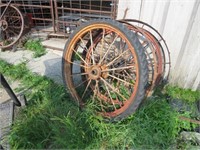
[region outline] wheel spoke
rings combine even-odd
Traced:
[[[85,42],[84,41],[81,37],[78,38],[82,41],[81,42],[86,50],[88,50],[85,52],[88,52],[89,51],[87,47],[86,46]]]
[[[104,80],[103,81],[103,82],[105,86],[107,92],[110,98],[110,100],[113,105],[115,110],[116,110],[116,107],[111,95],[109,90]]]
[[[10,25],[14,23],[16,23],[16,21],[20,22],[20,17],[16,16],[18,17],[15,17],[9,18],[13,21],[8,23],[10,24]]]
[[[116,90],[118,89],[116,89],[108,83],[107,83],[106,79],[105,81],[102,77],[100,79],[106,84],[116,93],[120,96],[126,101],[128,100],[123,96],[123,95],[119,93],[120,92]]]
[[[89,74],[87,73],[74,73],[70,76],[76,76],[80,75],[80,76]]]
[[[102,72],[106,72],[119,70],[130,69],[132,68],[133,70],[135,66],[125,66],[127,67],[114,68],[110,69],[102,70]]]
[[[133,79],[131,75],[125,70],[123,70],[128,76],[130,78],[133,80],[136,80],[134,79]]]
[[[91,82],[91,79],[90,79],[84,91],[84,93],[83,93],[81,98],[83,99],[87,90],[88,90],[88,88]]]
[[[101,64],[107,55],[113,45],[117,39],[118,38],[118,34],[110,45],[103,57],[99,62],[99,64]]]
[[[84,68],[88,68],[90,67],[86,66],[73,62],[69,61],[66,61],[74,65],[79,66]]]
[[[100,61],[102,58],[103,52],[105,41],[104,43],[105,37],[105,29],[103,29],[103,33],[101,41],[101,45],[100,56]]]
[[[109,76],[122,82],[123,82],[128,85],[134,86],[134,84],[128,82],[119,78],[109,74],[107,75]]]
[[[87,79],[85,80],[77,85],[77,86],[74,87],[75,89],[79,87],[83,84],[89,80],[90,79]]]
[[[72,49],[81,60],[88,66],[88,63],[81,57],[83,56],[79,56],[81,55],[73,49]]]
[[[94,47],[92,36],[92,33],[90,29],[90,33],[89,31],[90,35],[90,39],[91,45],[91,51],[92,55],[91,56],[93,64],[95,65],[96,63],[94,59],[94,51],[93,47]]]
[[[133,80],[133,78],[125,75],[124,73],[122,74],[121,74],[114,72],[115,75],[120,76],[127,79],[132,80]]]
[[[8,12],[8,16],[14,16],[15,12],[16,14],[15,10],[13,11],[9,10],[11,11],[6,11]],[[12,14],[11,15],[11,13],[12,13]]]
[[[94,90],[93,101],[96,95],[98,100],[99,100],[101,109],[103,112],[105,107],[106,108],[103,104],[101,98],[97,95],[101,94],[99,91],[99,85],[98,87],[99,81],[98,80],[94,80],[96,81],[95,84],[95,89]]]
[[[95,80],[95,85],[93,98],[93,100],[99,91],[98,86],[99,81],[97,80]]]
[[[121,57],[123,56],[121,55],[123,55],[130,49],[127,49],[117,57],[107,64],[106,66],[110,66],[112,64],[118,59]]]
[[[10,27],[6,30],[9,30],[5,32],[8,32],[9,31],[13,33],[15,36],[19,34],[15,32],[17,31],[11,29]]]

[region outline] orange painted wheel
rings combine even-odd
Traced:
[[[144,98],[145,94],[145,87],[147,84],[148,72],[147,61],[141,43],[135,34],[131,32],[122,24],[116,21],[110,20],[96,20],[87,23],[78,28],[70,37],[65,47],[63,57],[63,75],[64,81],[73,98],[76,100],[81,107],[85,105],[88,100],[92,100],[98,112],[105,117],[110,117],[108,118],[119,120],[133,113],[138,107]]]

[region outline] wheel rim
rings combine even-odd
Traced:
[[[100,23],[87,26],[81,30],[72,37],[66,48],[66,53],[64,56],[65,61],[64,66],[64,75],[65,81],[69,88],[71,95],[76,99],[80,106],[84,106],[86,99],[91,98],[95,102],[97,110],[104,116],[114,117],[120,114],[126,110],[132,103],[136,94],[138,89],[139,77],[139,69],[137,57],[134,48],[123,32],[109,25]]]
[[[135,33],[142,44],[143,47],[147,58],[148,63],[149,77],[148,81],[149,87],[148,89],[147,87],[146,93],[149,97],[151,95],[154,88],[157,84],[159,84],[162,78],[164,70],[163,61],[162,48],[159,44],[157,40],[155,38],[150,32],[145,29],[131,24],[125,21],[121,20],[119,21],[123,23],[129,28],[129,29]]]
[[[160,84],[158,83],[164,80],[168,80],[171,66],[171,61],[169,49],[164,39],[160,33],[154,28],[150,25],[144,22],[138,20],[132,19],[123,19],[118,21],[122,22],[120,21],[125,22],[131,24],[138,27],[141,31],[142,29],[144,33],[145,34],[150,37],[151,40],[156,44],[157,44],[157,47],[161,47],[156,49],[161,49],[158,52],[159,61],[162,61],[161,65],[160,63],[159,66],[160,70],[162,70],[162,72],[159,76],[158,81],[157,79],[156,84]]]
[[[24,27],[24,21],[23,17],[21,13],[16,7],[12,6],[8,6],[8,7],[4,15],[0,21],[0,48],[8,48],[15,44],[18,41],[22,34]],[[0,6],[1,13],[5,11],[6,5],[1,5],[3,6]]]

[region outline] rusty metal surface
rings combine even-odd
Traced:
[[[30,27],[34,27],[34,29],[39,30],[44,29],[42,30],[50,29],[49,32],[63,35],[72,33],[74,29],[82,23],[88,21],[92,19],[102,18],[106,18],[115,19],[116,17],[118,0],[88,0],[84,1],[80,0],[26,0],[1,0],[1,4],[2,8],[7,6],[14,7],[20,16],[21,20],[21,24],[19,25],[14,21],[15,26],[22,27],[18,35],[13,36],[13,35],[1,37],[0,46],[2,48],[7,48],[13,46],[19,39],[22,36],[24,28],[26,33]],[[9,26],[10,22],[1,17],[0,25],[4,24],[4,26]],[[6,16],[11,17],[10,21],[14,20],[11,13]],[[3,12],[1,12],[1,16],[3,16]],[[23,21],[25,19],[25,26]],[[10,42],[11,39],[15,41]],[[8,42],[10,44],[4,44]]]
[[[169,50],[165,41],[158,31],[148,24],[138,20],[128,19],[118,20],[117,24],[120,22],[117,28],[108,23],[90,22],[90,20],[95,19],[109,18],[110,19],[115,20],[118,0],[101,0],[95,1],[89,0],[85,1],[77,0],[48,0],[44,1],[40,0],[34,0],[30,1],[26,0],[11,0],[11,6],[20,10],[19,13],[26,15],[33,26],[37,26],[38,30],[51,28],[50,32],[54,34],[70,35],[75,29],[83,23],[88,22],[87,26],[83,25],[71,38],[64,56],[64,73],[65,81],[69,88],[69,90],[73,96],[78,102],[80,106],[85,105],[84,99],[88,98],[88,95],[96,99],[95,104],[97,101],[99,108],[104,116],[113,117],[120,115],[128,109],[133,102],[141,85],[139,83],[140,81],[141,67],[147,61],[149,65],[144,68],[148,70],[148,84],[145,88],[146,96],[150,96],[157,85],[168,79],[171,63]],[[141,45],[141,50],[144,55],[145,60],[138,60],[139,54],[134,48],[133,43],[136,45]],[[129,32],[125,33],[125,28],[132,32],[132,38],[136,38],[138,43],[134,43],[126,37]],[[5,30],[9,27],[1,16],[0,25],[4,25]],[[7,3],[10,0],[2,0],[2,2]],[[124,28],[120,30],[121,24]],[[143,61],[143,64],[137,65],[142,61]],[[0,6],[7,6],[4,4]],[[17,38],[19,39],[21,35]],[[76,83],[82,81],[78,84]]]
[[[47,27],[52,26],[53,28],[52,32],[55,33],[68,33],[68,29],[65,28],[72,28],[71,31],[75,27],[79,25],[84,20],[88,20],[96,18],[108,18],[115,19],[116,17],[118,0],[94,0],[96,1],[90,0],[83,1],[81,0],[27,0],[11,0],[12,5],[16,6],[22,13],[28,15],[31,21],[35,27],[39,26],[45,28],[49,28]],[[2,0],[2,3],[8,3],[10,0]]]
[[[0,48],[8,48],[10,47],[18,41],[22,34],[24,29],[24,19],[21,12],[20,13],[19,9],[11,4],[10,5],[11,0],[8,4],[0,4]]]
[[[147,91],[147,95],[151,95],[151,92],[152,94],[154,88],[163,81],[166,80],[168,80],[169,73],[171,65],[169,49],[168,48],[165,41],[158,31],[148,24],[138,20],[130,19],[124,19],[119,21],[125,24],[129,29],[137,34],[139,33],[142,35],[143,39],[139,40],[142,42],[146,42],[148,43],[148,47],[144,47],[145,53],[146,53],[149,66],[152,66],[153,70],[152,71],[150,67],[149,69],[149,85],[150,85]],[[149,52],[152,56],[149,57]]]
[[[148,33],[150,36],[151,34],[152,39],[154,39],[159,45],[161,49],[160,49],[162,57],[162,61],[163,61],[162,63],[163,67],[161,68],[163,68],[161,76],[165,79],[163,80],[167,80],[169,76],[171,64],[170,52],[168,47],[166,43],[164,38],[162,36],[155,28],[148,24],[139,20],[131,19],[124,19],[122,20],[129,23],[133,23],[131,24],[138,26],[143,29],[149,32]]]
[[[86,102],[85,99],[92,99],[93,103],[97,104],[98,110],[104,117],[114,118],[122,115],[124,117],[122,114],[128,114],[127,110],[131,109],[132,113],[139,105],[139,103],[133,107],[134,102],[138,100],[136,95],[142,93],[141,97],[150,96],[154,90],[160,83],[168,78],[169,72],[166,68],[170,68],[170,60],[169,51],[163,38],[154,28],[147,24],[137,20],[120,20],[119,22],[124,25],[124,27],[133,32],[132,40],[137,42],[130,45],[128,44],[132,41],[127,39],[122,35],[128,33],[124,31],[122,33],[120,29],[107,24],[107,22],[101,23],[98,21],[93,21],[84,25],[75,32],[68,42],[65,48],[65,52],[63,56],[64,65],[63,68],[64,81],[68,87],[71,94],[77,101],[80,106],[84,106]],[[145,66],[148,71],[148,75],[144,76],[140,76],[144,70],[141,69],[146,62],[138,59],[139,54],[135,48],[141,44],[141,48],[138,50],[145,56],[149,66]],[[141,84],[146,87],[143,94],[140,88]],[[140,84],[140,80],[144,81],[148,77],[148,85],[144,82]],[[138,65],[141,61],[142,61],[142,64]],[[129,60],[133,60],[130,63]]]
[[[96,1],[90,0],[85,1],[77,0],[67,0],[63,1],[59,0],[54,0],[55,12],[56,28],[57,32],[64,32],[69,33],[71,32],[67,30],[74,30],[74,28],[75,28],[83,22],[93,19],[102,18],[108,18],[115,19],[116,17],[116,9],[118,1],[116,0],[94,0]]]
[[[134,49],[127,38],[122,31],[110,25],[97,22],[84,27],[71,39],[66,48],[64,56],[65,61],[64,65],[63,70],[65,81],[69,88],[69,90],[80,106],[85,106],[83,105],[87,102],[84,100],[91,96],[95,103],[97,103],[99,112],[101,112],[103,116],[111,117],[115,117],[121,114],[129,109],[135,99],[139,86],[139,82],[140,70],[137,57],[138,57]]]

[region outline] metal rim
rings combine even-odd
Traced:
[[[4,16],[1,17],[0,24],[0,48],[8,48],[12,46],[18,41],[22,34],[24,29],[24,19],[22,14],[15,6],[9,5],[8,8],[7,5],[0,5],[0,9],[3,13],[6,8],[7,7],[7,11],[6,9]]]
[[[125,34],[117,29],[107,24],[97,23],[85,27],[73,36],[70,42],[66,48],[66,53],[64,56],[65,63],[64,64],[64,73],[65,81],[69,88],[70,92],[77,101],[81,107],[85,102],[84,100],[92,96],[92,100],[97,103],[98,111],[102,113],[105,116],[114,117],[120,114],[126,110],[134,100],[136,94],[138,89],[139,77],[139,69],[137,57],[134,48],[131,43],[127,38]],[[90,43],[88,48],[87,42]],[[119,49],[121,49],[121,53],[119,53]]]
[[[137,28],[141,28],[139,29],[144,30],[145,34],[147,34],[154,42],[158,44],[160,48],[160,52],[159,52],[162,57],[162,74],[160,74],[158,80],[157,79],[156,84],[158,84],[162,81],[164,80],[168,80],[170,71],[171,63],[170,53],[167,45],[164,39],[160,33],[154,28],[150,25],[144,22],[138,20],[132,19],[121,19],[123,20],[118,20],[120,21],[128,23],[137,27]]]
[[[136,34],[142,45],[145,52],[146,57],[148,62],[148,68],[149,72],[148,83],[149,86],[146,92],[147,95],[151,95],[151,92],[155,85],[155,82],[159,74],[160,73],[162,73],[162,69],[161,72],[160,71],[159,63],[160,64],[158,57],[159,59],[159,56],[157,56],[157,51],[160,51],[156,49],[156,45],[157,46],[153,40],[152,42],[152,38],[148,36],[144,30],[129,23],[124,21],[119,21],[124,24],[128,27],[129,31],[130,30]],[[162,66],[162,63],[161,64]]]

